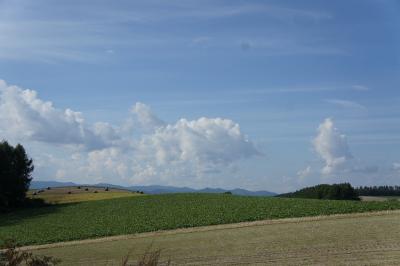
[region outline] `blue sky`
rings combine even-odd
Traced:
[[[318,183],[349,181],[355,185],[398,184],[400,179],[400,97],[399,93],[400,75],[400,2],[392,0],[338,1],[37,1],[16,1],[0,0],[0,79],[4,80],[1,91],[0,119],[12,126],[0,128],[0,134],[13,143],[20,142],[27,146],[37,165],[34,178],[126,184],[152,184],[223,187],[230,188],[268,189],[280,192]],[[95,159],[110,163],[103,165],[95,164]],[[33,90],[38,94],[27,96],[27,89]],[[73,116],[67,109],[82,113]],[[52,109],[46,108],[47,101],[52,102]]]

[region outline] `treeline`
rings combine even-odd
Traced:
[[[322,184],[311,187],[307,187],[294,192],[282,194],[278,195],[278,197],[296,198],[324,199],[333,200],[359,200],[358,194],[356,190],[348,183],[343,183],[339,184],[331,184],[333,185],[326,184]]]
[[[362,196],[400,196],[400,186],[360,186],[355,189],[361,197]]]

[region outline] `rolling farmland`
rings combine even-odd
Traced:
[[[43,199],[46,203],[57,204],[79,202],[97,200],[102,200],[116,198],[136,196],[141,195],[141,194],[127,190],[111,188],[100,187],[86,186],[72,186],[68,187],[59,187],[47,189],[40,189],[30,190],[27,195],[29,198],[36,199]]]
[[[41,244],[127,234],[211,225],[235,223],[260,220],[351,213],[400,209],[400,201],[367,202],[357,201],[339,201],[253,197],[249,197],[215,194],[171,194],[139,197],[128,197],[113,199],[54,205],[49,207],[21,210],[0,216],[0,239],[15,238],[19,245],[26,245]]]

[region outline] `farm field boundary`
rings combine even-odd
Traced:
[[[79,241],[74,244],[68,243],[61,246],[51,245],[46,248],[32,249],[33,254],[53,256],[62,259],[62,265],[120,265],[121,257],[131,254],[129,263],[134,263],[150,245],[155,249],[162,249],[161,262],[171,260],[174,265],[304,265],[400,265],[400,211],[395,211],[370,213],[287,219],[255,222],[221,226],[211,226],[186,230],[176,230],[164,232],[140,234],[135,236],[125,236],[125,238],[109,238],[98,241]]]
[[[329,220],[335,220],[353,218],[377,216],[381,216],[397,214],[400,215],[400,210],[391,210],[389,211],[366,212],[362,213],[340,214],[308,217],[290,218],[244,222],[229,224],[214,225],[189,228],[184,228],[169,230],[162,230],[154,232],[150,232],[133,234],[105,237],[93,239],[80,240],[54,243],[39,245],[35,245],[20,247],[21,250],[36,250],[53,248],[58,247],[71,246],[84,244],[99,243],[103,242],[124,240],[140,238],[150,238],[155,236],[159,236],[190,233],[197,232],[204,232],[222,230],[236,229],[240,228],[279,224],[302,223]]]
[[[18,246],[37,245],[81,240],[168,230],[224,224],[229,224],[277,219],[305,217],[313,217],[327,215],[372,212],[392,210],[400,210],[400,201],[373,202],[296,199],[253,197],[207,194],[170,194],[163,195],[131,197],[66,204],[61,204],[43,208],[20,210],[0,216],[0,243],[5,239],[14,238]]]

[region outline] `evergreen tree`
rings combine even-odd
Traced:
[[[19,144],[14,147],[10,145],[5,140],[0,143],[0,209],[7,209],[22,206],[26,200],[26,193],[28,190],[32,178],[31,175],[34,169],[32,159],[29,158],[23,146]]]

